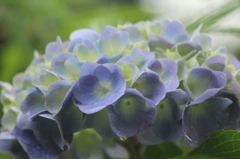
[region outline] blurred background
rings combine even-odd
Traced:
[[[34,50],[37,50],[40,54],[44,54],[47,43],[54,41],[59,34],[63,41],[68,40],[69,34],[73,31],[80,28],[92,28],[101,31],[105,25],[115,25],[130,21],[134,23],[142,20],[165,19],[179,20],[186,26],[190,35],[200,24],[204,24],[200,32],[206,33],[212,37],[212,45],[214,50],[220,46],[226,46],[230,53],[235,54],[240,60],[240,0],[151,0],[60,0],[22,0],[18,1],[14,0],[0,0],[0,81],[11,82],[12,78],[16,73],[23,72],[31,62]]]
[[[167,0],[169,1],[161,0],[63,0],[59,1],[55,0],[23,0],[19,1],[13,0],[0,0],[0,80],[4,81],[11,82],[12,78],[16,73],[24,71],[33,57],[33,51],[36,50],[41,54],[45,52],[45,47],[48,42],[55,41],[57,35],[61,36],[63,41],[67,40],[70,33],[76,29],[89,27],[100,31],[106,25],[115,25],[123,23],[127,21],[135,22],[143,20],[160,19],[176,19],[181,21],[186,27],[190,34],[200,23],[204,24],[201,32],[210,34],[213,39],[213,48],[224,45],[228,47],[229,52],[235,54],[240,58],[240,0]]]

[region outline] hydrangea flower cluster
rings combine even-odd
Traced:
[[[73,133],[89,128],[93,128],[101,136],[105,139],[124,138],[135,137],[140,144],[152,145],[167,141],[175,142],[184,137],[189,146],[196,147],[209,138],[214,131],[221,129],[230,129],[237,130],[240,116],[240,106],[239,102],[240,92],[240,62],[223,48],[212,50],[210,37],[200,33],[201,25],[190,35],[179,21],[162,20],[164,21],[141,22],[134,24],[128,23],[120,25],[116,28],[112,26],[106,26],[101,33],[91,29],[81,29],[71,33],[69,41],[63,42],[58,36],[56,42],[49,43],[46,47],[45,54],[41,55],[36,52],[32,62],[25,72],[16,75],[13,79],[13,85],[0,81],[1,90],[1,101],[4,115],[1,120],[2,125],[0,137],[0,152],[13,154],[16,158],[47,159],[53,159],[58,157],[60,153],[69,149],[73,138]]]

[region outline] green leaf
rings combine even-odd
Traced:
[[[224,158],[239,159],[240,153],[240,132],[235,130],[226,130],[228,131],[223,130],[219,130],[212,135],[210,139],[209,139],[205,142],[198,148],[194,149],[193,151],[188,154],[188,156],[192,156],[192,158],[198,159],[199,156],[204,156],[212,158],[216,158],[216,157],[220,158]]]
[[[188,19],[186,19],[186,28],[188,31],[192,31],[196,28],[201,24],[204,24],[202,29],[200,30],[205,31],[209,31],[205,29],[209,29],[211,25],[212,25],[219,21],[231,13],[239,8],[240,4],[240,3],[228,3],[223,6],[216,8],[218,9],[213,10],[209,13],[198,18],[194,18],[196,19],[192,21]],[[192,19],[194,19],[193,17]]]
[[[218,28],[220,29],[211,30],[211,32],[213,32],[225,34],[229,34],[234,35],[238,37],[240,37],[240,28]]]
[[[0,153],[0,158],[3,159],[13,159],[14,157],[13,156],[8,154],[4,154]]]
[[[145,152],[144,157],[148,159],[154,159],[158,158],[165,159],[169,159],[179,156],[183,154],[183,151],[173,143],[169,142],[163,142],[163,143],[156,145],[149,146],[147,147]]]

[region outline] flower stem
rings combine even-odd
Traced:
[[[135,137],[131,137],[126,140],[125,141],[121,141],[117,139],[115,139],[115,141],[124,147],[125,147],[128,152],[129,156],[130,159],[144,159],[144,155],[143,153],[144,149],[144,145],[140,144]]]

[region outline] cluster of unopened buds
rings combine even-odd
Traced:
[[[240,113],[239,97],[240,93],[240,62],[223,48],[216,50],[211,50],[211,40],[209,36],[200,34],[201,25],[192,34],[188,34],[183,25],[179,21],[162,20],[164,21],[140,22],[135,24],[127,23],[116,28],[112,26],[106,26],[101,33],[91,29],[81,29],[71,33],[69,41],[63,42],[58,36],[56,41],[47,44],[44,56],[36,53],[32,62],[25,72],[16,75],[13,79],[13,84],[0,82],[2,88],[1,97],[3,116],[1,120],[2,125],[0,137],[0,152],[10,153],[20,158],[43,159],[53,159],[58,157],[60,153],[69,149],[73,138],[73,134],[85,129],[92,128],[103,138],[109,140],[116,138],[136,138],[139,143],[147,145],[154,145],[166,141],[176,142],[184,137],[187,144],[192,147],[197,147],[210,137],[212,133],[220,129],[228,129],[237,130]]]

